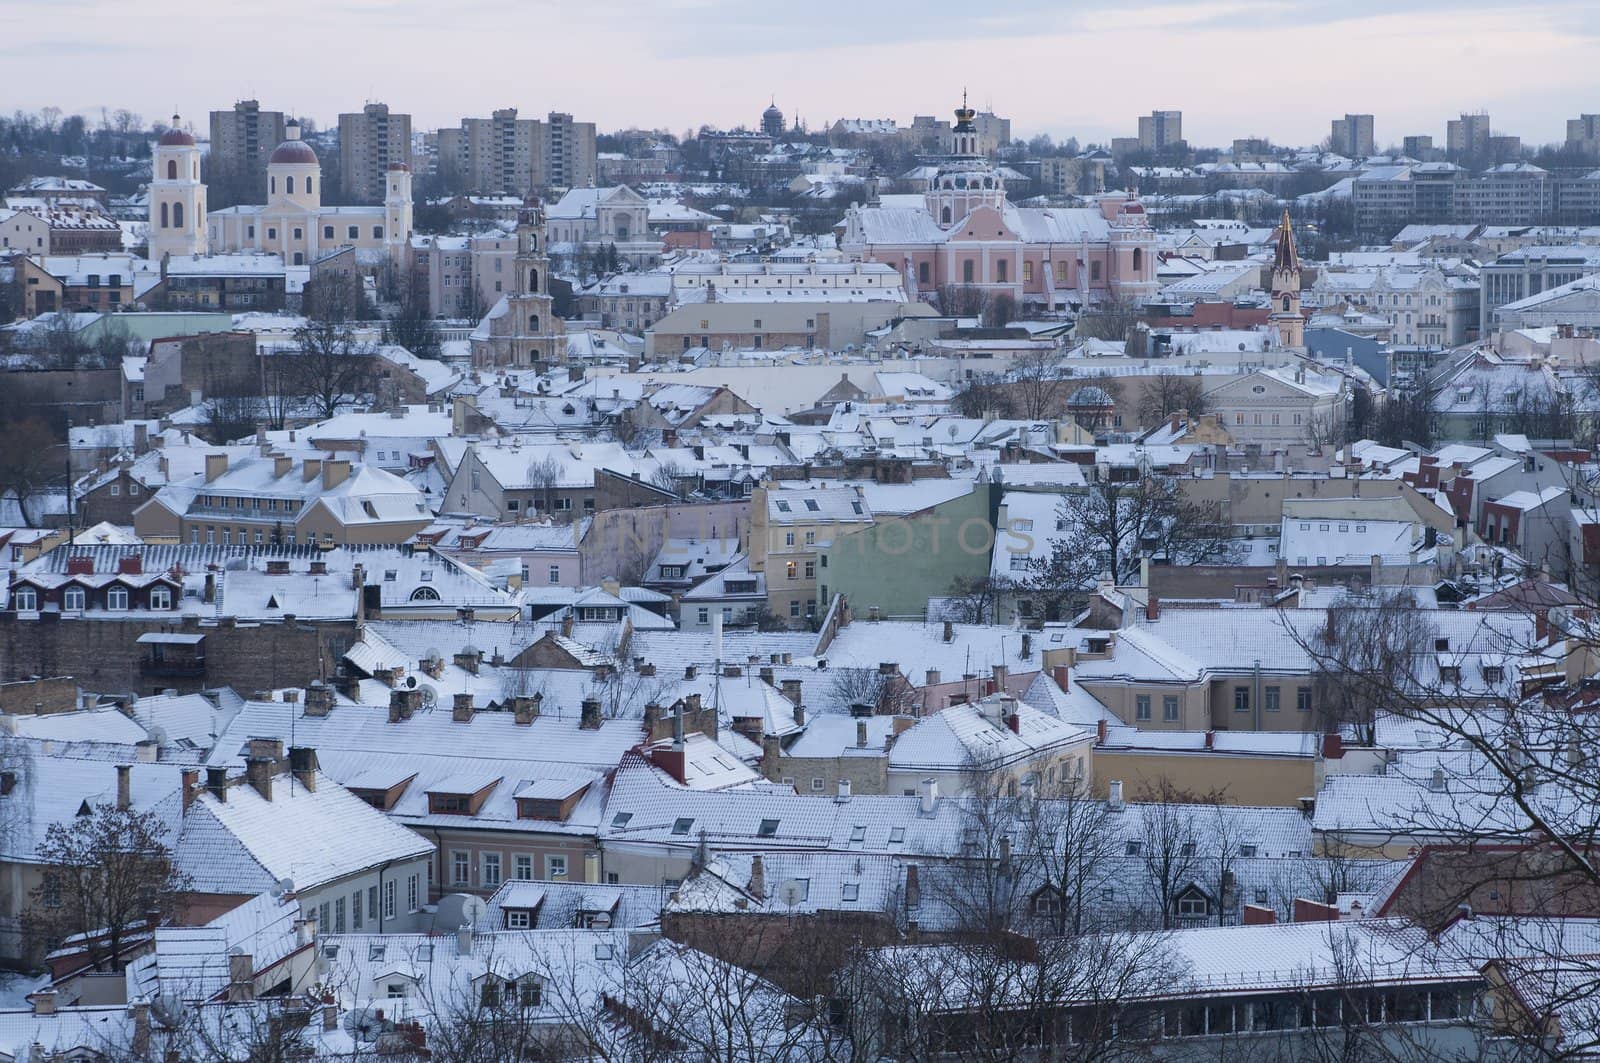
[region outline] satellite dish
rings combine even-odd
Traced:
[[[806,886],[796,879],[788,879],[779,885],[777,895],[787,908],[793,908],[805,901],[808,891]]]
[[[434,709],[437,704],[437,694],[435,689],[431,686],[425,686],[421,688],[422,690],[421,699],[422,707],[425,711]]]
[[[280,899],[293,893],[294,891],[294,883],[292,878],[285,877],[276,882],[271,891],[271,895],[275,898]]]
[[[405,684],[408,689],[414,689],[417,685],[416,677],[414,675],[406,677]]]
[[[180,994],[174,993],[164,993],[151,1002],[152,1016],[165,1027],[176,1028],[184,1021],[188,1006]]]
[[[441,934],[453,934],[464,925],[475,926],[487,914],[487,906],[483,899],[474,895],[462,893],[453,893],[442,897],[438,903],[433,920],[433,932]]]
[[[343,1020],[344,1029],[355,1041],[369,1043],[376,1041],[388,1028],[388,1022],[380,1016],[378,1008],[355,1008],[347,1012]]]

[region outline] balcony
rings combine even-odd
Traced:
[[[203,678],[206,673],[205,657],[190,659],[152,657],[141,658],[139,669],[142,676],[162,678]]]

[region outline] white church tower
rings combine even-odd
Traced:
[[[413,232],[412,174],[406,163],[394,162],[389,165],[386,176],[384,244],[391,261],[398,268],[402,268],[406,261],[406,251]]]
[[[152,179],[149,190],[149,218],[148,257],[157,263],[169,255],[194,255],[206,252],[206,190],[200,179],[200,151],[193,136],[179,128],[179,116],[174,115],[171,128],[159,138],[153,154]]]

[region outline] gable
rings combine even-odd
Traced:
[[[1252,375],[1228,382],[1206,392],[1206,398],[1214,400],[1224,400],[1261,402],[1295,400],[1306,400],[1306,394],[1286,383],[1260,374]]]
[[[989,206],[981,206],[971,211],[958,225],[949,231],[947,239],[952,242],[1007,240],[1015,240],[1019,237],[1007,224],[1001,211]]]

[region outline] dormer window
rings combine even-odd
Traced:
[[[758,829],[758,837],[767,838],[774,837],[777,833],[780,821],[777,819],[768,818],[761,820]]]
[[[685,836],[689,834],[693,826],[694,820],[692,817],[680,817],[675,820],[671,832],[675,836]]]

